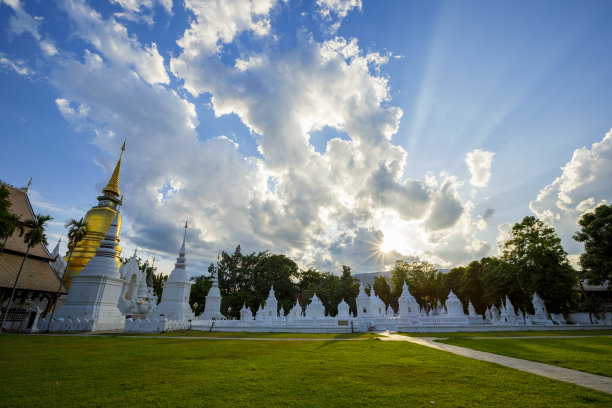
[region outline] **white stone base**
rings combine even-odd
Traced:
[[[117,305],[124,283],[122,279],[103,276],[85,276],[77,275],[73,278],[70,290],[65,304],[60,308],[56,312],[50,326],[50,331],[122,331],[125,324],[125,318],[119,310]]]

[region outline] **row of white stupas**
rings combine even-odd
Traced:
[[[50,331],[97,331],[116,330],[130,332],[154,332],[187,329],[202,330],[233,331],[340,332],[375,330],[435,331],[460,329],[487,330],[492,328],[564,324],[563,315],[548,315],[543,302],[536,293],[533,297],[534,315],[517,313],[508,298],[500,308],[494,307],[487,309],[485,316],[477,315],[470,301],[467,316],[460,300],[451,291],[444,307],[439,301],[436,308],[428,312],[422,309],[404,282],[397,313],[390,307],[385,308],[385,303],[371,290],[369,297],[361,284],[356,300],[357,316],[350,313],[348,304],[343,300],[338,306],[337,316],[328,316],[316,293],[304,311],[298,303],[287,313],[280,309],[272,287],[265,302],[254,315],[246,306],[240,311],[240,320],[228,319],[221,314],[221,297],[216,276],[213,275],[213,284],[206,298],[205,311],[199,316],[195,317],[188,303],[191,285],[186,267],[185,248],[186,229],[175,267],[164,285],[161,302],[157,305],[157,298],[146,281],[145,273],[139,269],[135,256],[119,269],[115,260],[118,231],[118,214],[111,224],[94,257],[85,267],[79,275],[74,276],[65,304],[58,309],[50,326]],[[38,330],[46,330],[48,323],[47,319],[39,319]]]

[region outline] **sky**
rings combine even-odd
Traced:
[[[119,186],[124,196],[121,242],[124,256],[155,257],[159,272],[170,273],[182,241],[184,222],[188,220],[187,257],[191,276],[204,274],[219,252],[241,246],[243,253],[265,251],[290,256],[299,266],[340,273],[342,264],[359,273],[391,269],[396,259],[431,262],[442,269],[466,264],[483,256],[498,256],[513,224],[532,214],[554,227],[574,264],[583,247],[572,240],[580,215],[612,199],[612,37],[609,33],[612,1],[519,1],[215,0],[57,0],[0,0],[0,180],[22,188],[32,178],[29,195],[36,212],[53,216],[47,232],[51,249],[63,234],[62,249],[66,251],[64,221],[84,216],[108,181],[126,139]]]

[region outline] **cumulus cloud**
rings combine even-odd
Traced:
[[[470,184],[475,187],[486,187],[491,175],[491,166],[494,154],[493,152],[484,151],[480,149],[473,150],[475,151],[467,153],[465,161],[471,175]]]
[[[406,150],[390,142],[398,127],[403,112],[391,102],[388,79],[380,73],[389,56],[363,50],[356,39],[332,38],[318,42],[308,32],[299,31],[296,45],[288,50],[276,48],[271,18],[276,1],[241,1],[239,6],[214,0],[184,3],[194,18],[177,43],[182,50],[168,62],[174,75],[182,81],[182,88],[173,89],[154,43],[143,44],[113,17],[105,18],[84,2],[74,1],[65,5],[79,35],[88,44],[80,56],[62,56],[50,78],[61,93],[55,102],[62,115],[81,130],[89,132],[104,154],[95,159],[108,173],[112,172],[121,143],[128,138],[120,187],[125,194],[122,245],[142,248],[171,260],[176,256],[184,218],[189,218],[191,242],[190,262],[202,272],[218,251],[241,245],[245,251],[269,250],[295,258],[301,266],[338,270],[342,264],[351,265],[356,272],[388,268],[396,259],[378,256],[383,240],[393,256],[408,259],[424,259],[448,266],[491,249],[476,237],[485,222],[457,192],[461,182],[449,175],[418,180],[405,175]],[[233,140],[222,134],[199,134],[196,104],[208,106],[217,117],[233,113],[250,129],[262,156],[244,157]],[[330,139],[321,154],[309,142],[311,134],[329,126],[347,137]],[[240,48],[236,38],[243,35],[266,44],[260,50]],[[138,2],[118,1],[123,10],[141,10]],[[239,51],[227,54],[225,47],[231,43]]]
[[[65,7],[76,27],[76,34],[89,43],[107,59],[115,64],[128,68],[137,74],[145,81],[151,84],[167,84],[169,80],[164,64],[164,60],[157,50],[157,46],[154,42],[143,46],[134,35],[130,35],[126,27],[111,17],[105,20],[102,15],[81,0],[73,0],[65,3]]]
[[[330,31],[335,33],[340,26],[343,19],[347,16],[349,12],[356,8],[361,10],[362,4],[361,0],[317,0],[317,5],[319,8],[319,14],[325,18],[331,20],[334,15],[338,20],[331,25]]]
[[[570,253],[575,253],[580,250],[579,244],[574,242],[571,237],[578,229],[577,221],[582,214],[593,209],[599,205],[612,201],[612,141],[612,130],[605,135],[601,141],[592,144],[591,148],[583,147],[574,151],[572,158],[562,169],[562,174],[551,183],[542,189],[535,200],[530,203],[530,209],[544,222],[554,227],[562,238],[566,250]]]

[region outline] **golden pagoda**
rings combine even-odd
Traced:
[[[87,224],[87,232],[85,236],[76,246],[73,251],[66,269],[65,284],[69,287],[73,276],[78,275],[83,268],[94,256],[111,223],[122,204],[122,196],[120,199],[119,182],[120,169],[123,152],[125,151],[125,141],[122,146],[120,156],[113,173],[107,185],[102,191],[102,195],[98,197],[98,205],[90,209],[85,216],[84,219]],[[116,260],[119,267],[121,249],[119,245],[116,246]],[[119,212],[118,220],[117,241],[121,227],[122,218]]]

